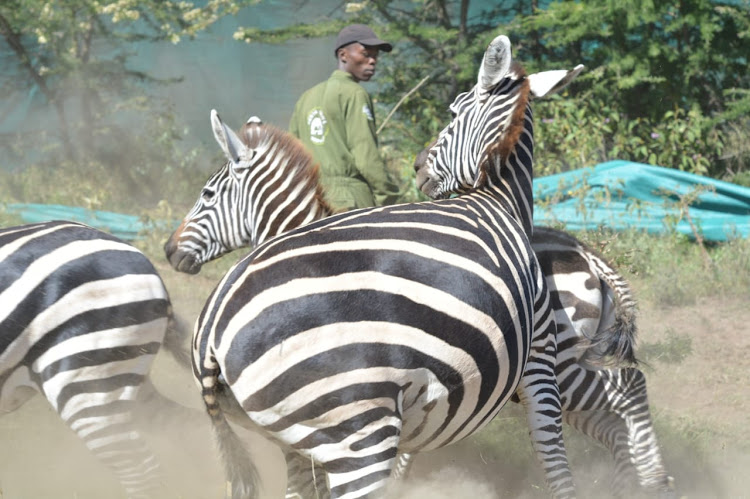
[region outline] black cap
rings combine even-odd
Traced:
[[[338,49],[355,42],[361,43],[362,45],[376,47],[386,52],[389,52],[393,49],[391,44],[380,39],[376,36],[372,29],[365,25],[361,24],[353,24],[343,28],[338,35],[336,41],[334,54],[337,54]]]

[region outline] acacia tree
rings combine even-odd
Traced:
[[[104,119],[117,110],[148,107],[148,97],[142,85],[171,82],[175,80],[153,78],[148,74],[131,68],[128,64],[133,42],[155,42],[166,41],[177,43],[202,31],[226,14],[235,13],[243,3],[230,0],[208,0],[199,7],[189,1],[155,0],[69,0],[62,2],[51,0],[4,0],[0,5],[0,34],[17,64],[17,70],[4,71],[0,77],[0,87],[7,95],[12,91],[35,89],[42,94],[56,115],[57,126],[52,135],[59,137],[67,160],[79,160],[82,154],[93,152],[94,127],[101,132]],[[70,119],[73,114],[81,119]]]
[[[565,113],[542,106],[542,110],[557,120],[567,117],[568,125],[560,124],[559,135],[546,143],[553,151],[559,144],[572,150],[597,149],[588,163],[621,157],[721,176],[749,156],[746,142],[731,139],[737,134],[746,135],[750,113],[750,73],[746,70],[750,49],[750,3],[746,0],[683,0],[679,2],[659,2],[651,0],[564,0],[550,3],[545,9],[537,9],[532,15],[516,18],[508,28],[529,56],[532,67],[548,63],[585,64],[588,70],[579,78],[579,92],[567,103],[555,102]],[[574,128],[584,126],[597,144],[587,144],[570,136]],[[733,142],[738,146],[724,147]]]
[[[510,27],[513,34],[532,50],[527,51],[538,63],[551,60],[568,63],[579,62],[588,65],[594,96],[617,101],[620,108],[633,117],[659,118],[666,112],[678,107],[698,107],[706,115],[718,115],[734,107],[737,103],[725,98],[725,90],[750,87],[750,75],[747,71],[747,57],[750,52],[750,5],[749,1],[685,0],[678,2],[659,2],[648,0],[566,0],[554,2],[528,16],[518,17]]]
[[[430,80],[406,100],[381,134],[381,143],[409,161],[448,121],[447,106],[458,92],[471,88],[484,46],[499,32],[510,35],[516,56],[530,72],[585,64],[587,69],[564,95],[536,104],[538,129],[538,173],[543,174],[590,165],[610,159],[628,159],[717,176],[742,168],[750,156],[746,139],[750,111],[750,74],[745,70],[750,49],[750,11],[748,0],[683,0],[677,3],[648,0],[509,0],[498,2],[471,2],[467,0],[366,0],[346,3],[313,24],[290,26],[275,30],[241,29],[235,34],[238,39],[271,43],[299,37],[330,36],[348,22],[372,23],[382,37],[394,42],[394,52],[380,62],[379,89],[375,98],[383,115],[428,74]]]

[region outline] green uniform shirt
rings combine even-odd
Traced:
[[[321,180],[327,201],[336,209],[343,210],[394,203],[398,195],[398,189],[388,178],[384,162],[379,155],[372,101],[366,90],[356,82],[350,73],[336,69],[329,79],[306,91],[297,102],[290,124],[290,132],[302,141],[320,166]]]

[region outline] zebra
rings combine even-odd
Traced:
[[[197,273],[203,263],[240,247],[254,246],[301,223],[320,219],[333,214],[321,196],[315,164],[299,143],[284,132],[253,117],[244,124],[237,137],[218,117],[215,111],[211,114],[212,127],[228,161],[209,178],[197,202],[165,245],[166,256],[176,270]],[[605,358],[614,363],[634,363],[635,323],[636,306],[627,282],[596,252],[568,234],[543,227],[535,227],[531,242],[548,282],[557,314],[567,314],[578,336],[593,345],[584,350],[575,342],[560,344],[559,349],[574,349],[581,353],[580,361],[598,366]],[[616,457],[616,471],[612,489],[617,496],[623,496],[631,476],[629,450],[620,442],[627,442],[627,435],[611,436],[613,429],[623,429],[615,415],[607,428],[600,427],[609,419],[597,413],[588,418],[588,413],[565,411],[563,417],[565,422],[602,442]],[[288,497],[308,497],[313,495],[309,488],[316,478],[309,472],[311,463],[303,461],[293,473],[290,467]],[[243,147],[252,151],[252,178],[241,184],[235,181],[231,168]],[[415,161],[417,168],[425,161],[427,149]],[[226,145],[240,143],[244,146],[230,151]],[[574,383],[568,389],[572,395],[577,387]],[[282,184],[277,179],[295,179]],[[660,460],[657,448],[653,459]],[[287,458],[290,463],[294,456],[292,452]],[[658,468],[657,464],[648,466],[653,470]]]
[[[240,247],[255,245],[300,223],[329,216],[331,211],[322,199],[313,162],[297,142],[287,134],[253,117],[244,124],[238,137],[220,121],[215,110],[210,117],[216,137],[228,160],[206,183],[197,202],[164,247],[167,257],[175,269],[193,273],[198,272],[202,263]],[[635,338],[635,304],[626,281],[604,260],[571,236],[548,228],[536,227],[531,242],[546,276],[556,306],[556,314],[568,314],[579,337],[592,339],[597,348],[590,347],[583,352],[594,363],[605,356],[617,362],[634,362],[633,349]],[[240,152],[228,149],[226,144],[241,143],[252,152],[254,159],[251,169],[254,177],[241,184],[235,182],[231,169]],[[624,439],[606,438],[603,442],[618,458],[613,489],[622,495],[628,474],[629,455],[613,444]],[[582,413],[564,412],[566,422],[599,440],[610,432],[582,419]],[[290,473],[289,497],[299,496],[300,487],[312,485],[314,477]],[[558,347],[581,349],[573,341]],[[309,462],[301,462],[299,470],[310,470]],[[277,179],[295,179],[281,185]],[[416,164],[421,164],[425,158],[420,153]],[[570,392],[575,393],[576,385],[571,385]],[[597,352],[605,344],[609,349]],[[603,421],[600,416],[591,421]]]
[[[512,215],[508,204],[515,194],[490,183],[472,195],[438,201],[367,209],[328,216],[265,241],[243,221],[224,221],[261,245],[227,272],[208,300],[196,323],[193,341],[193,365],[235,495],[254,497],[257,472],[228,424],[219,398],[223,389],[231,392],[252,425],[280,444],[325,469],[332,497],[363,497],[385,487],[398,451],[415,452],[437,448],[469,436],[486,424],[515,393],[526,408],[534,446],[554,497],[572,497],[574,489],[562,440],[559,395],[554,376],[556,326],[546,286],[522,223]],[[198,262],[174,243],[184,236],[192,246],[204,243],[214,257],[227,250],[207,233],[218,234],[216,213],[241,204],[247,207],[250,221],[260,219],[268,206],[260,199],[262,190],[274,191],[280,183],[295,185],[285,177],[266,182],[255,197],[242,198],[236,186],[262,175],[259,165],[283,160],[249,148],[224,128],[218,140],[228,157],[231,182],[210,178],[197,205],[217,205],[213,215],[192,211],[197,220],[183,222],[164,247],[172,266],[182,271],[195,272]],[[508,38],[501,35],[487,48],[477,87],[487,98],[486,114],[508,103],[526,113],[526,100],[508,88],[505,63],[510,56]],[[488,178],[499,176],[504,168],[516,168],[519,175],[530,175],[531,157],[527,163],[503,164],[488,172]],[[222,124],[212,112],[215,135]],[[502,142],[507,135],[496,129],[492,134]]]
[[[173,314],[166,288],[150,261],[137,249],[109,234],[75,222],[55,221],[0,229],[0,238],[0,412],[12,412],[37,392],[42,393],[65,422],[99,460],[114,472],[129,497],[148,497],[163,487],[159,462],[144,440],[136,424],[141,410],[172,408],[177,405],[159,394],[148,379],[148,372],[162,343],[183,365],[190,366],[190,359],[181,341],[185,334],[181,324]]]
[[[581,277],[599,276],[610,277],[609,284],[625,314],[618,317],[625,320],[617,324],[606,323],[596,329],[594,335],[587,335],[585,328],[572,326],[565,308],[582,309],[554,290],[559,283],[553,277],[551,285],[558,326],[557,340],[559,345],[555,371],[560,390],[564,419],[570,424],[604,443],[614,454],[620,474],[613,485],[616,495],[622,495],[630,471],[625,456],[635,468],[641,487],[668,497],[674,496],[673,482],[666,471],[661,457],[648,406],[645,375],[635,366],[636,359],[633,353],[634,335],[627,332],[633,325],[635,305],[626,283],[604,260],[588,248],[577,253],[582,258]],[[510,106],[491,119],[469,111],[476,108],[484,97],[475,90],[458,95],[449,108],[453,117],[417,164],[416,181],[418,188],[430,198],[440,199],[453,195],[474,195],[478,186],[486,182],[487,165],[506,157],[508,161],[526,161],[526,157],[533,155],[533,139],[530,113],[521,116]],[[485,131],[501,125],[506,116],[515,121],[519,147],[512,150],[500,143],[492,147],[476,147],[476,137]],[[532,196],[509,196],[507,203],[528,231],[532,231],[533,203],[528,201]],[[509,191],[528,194],[531,190],[532,177],[507,168],[499,181]],[[534,96],[544,95],[547,86],[561,84],[538,79],[531,83],[530,93]],[[510,65],[510,85],[515,85],[527,78],[519,65]],[[567,247],[577,242],[570,235],[552,234],[557,243]],[[563,84],[569,82],[584,66],[579,66],[564,76]],[[555,276],[554,260],[548,261],[550,266],[541,265],[548,276]],[[543,244],[535,246],[538,257],[542,252]],[[614,367],[604,368],[608,356]],[[550,231],[536,229],[549,239]],[[623,451],[622,441],[627,442],[627,453]],[[594,298],[604,296],[594,291]],[[596,414],[600,410],[612,415]]]

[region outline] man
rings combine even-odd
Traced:
[[[358,82],[372,79],[380,51],[391,52],[392,45],[378,38],[370,28],[360,23],[344,27],[337,36],[334,53],[338,62],[338,67],[327,80],[306,91],[297,102],[290,124],[290,132],[300,139],[312,154],[315,160],[320,166],[322,184],[325,190],[326,199],[334,209],[343,210],[395,203],[399,189],[389,180],[384,161],[379,154],[372,100],[367,92]]]

